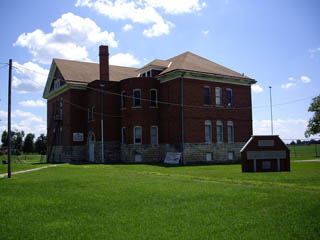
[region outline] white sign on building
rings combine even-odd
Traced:
[[[82,133],[73,133],[73,141],[76,142],[80,142],[84,141],[84,134]]]
[[[181,153],[179,152],[167,152],[164,162],[164,163],[171,164],[179,164],[180,156],[181,158]]]

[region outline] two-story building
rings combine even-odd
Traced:
[[[140,69],[109,65],[109,55],[107,46],[100,46],[99,51],[100,63],[82,62],[58,59],[53,60],[43,96],[47,100],[48,148],[48,162],[162,162],[167,152],[182,152],[181,162],[185,163],[204,162],[231,162],[240,161],[240,150],[252,134],[251,86],[255,80],[189,52],[184,53],[166,60],[154,60]]]

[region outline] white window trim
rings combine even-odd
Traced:
[[[133,142],[134,144],[141,145],[142,143],[142,127],[140,126],[135,126],[133,129],[133,137],[134,135]],[[140,143],[136,143],[135,129],[137,128],[140,128],[141,130],[141,142]]]
[[[122,127],[121,130],[121,143],[124,144],[125,144],[125,139],[126,141],[125,136],[124,132],[126,131],[126,127]]]
[[[153,124],[150,128],[150,144],[154,145],[158,145],[158,141],[159,143],[158,138],[158,126],[154,125]],[[156,143],[154,143],[156,144],[152,143],[152,138],[151,131],[152,133],[151,129],[154,128],[156,128],[156,134],[157,138],[156,139]]]
[[[233,105],[233,93],[231,88],[227,88],[226,91],[226,92],[229,91],[231,92],[231,104],[228,104],[228,102],[227,102],[227,106],[230,107]],[[226,93],[226,101],[229,101],[228,100],[228,96]]]
[[[204,105],[209,106],[213,105],[212,104],[212,94],[211,87],[206,85],[202,88],[206,88],[209,89],[209,104],[204,103]]]
[[[217,130],[219,125],[220,127],[221,125],[221,141],[218,140],[218,131],[216,130],[217,134],[216,139],[217,137],[216,141],[217,139],[217,143],[223,143],[223,122],[221,120],[217,120],[216,123],[216,128]]]
[[[149,92],[150,94],[150,103],[149,107],[153,108],[157,108],[158,106],[158,90],[154,88],[152,88],[152,90],[151,88]],[[156,97],[155,106],[152,106],[151,103],[152,103],[151,100],[152,102],[151,96],[151,92],[154,91],[156,92]]]
[[[133,101],[132,104],[133,108],[141,108],[142,106],[142,93],[141,89],[133,89],[133,99],[132,97]],[[134,95],[135,91],[140,91],[140,105],[136,106],[135,103],[136,98],[135,97],[135,93]]]
[[[228,136],[228,141],[229,143],[233,143],[234,141],[234,125],[233,121],[228,121],[227,124],[227,136],[228,134],[227,138]],[[232,128],[232,134],[231,132],[232,136],[232,138],[230,141],[229,136],[229,129],[230,125]]]
[[[124,105],[123,98],[125,95],[125,100],[126,98],[126,95],[123,94],[126,94],[126,91],[123,90],[121,93],[121,109],[126,109],[126,106],[122,106]],[[124,104],[127,105],[127,103],[126,99],[125,101],[126,104]]]
[[[217,106],[221,106],[222,104],[222,88],[220,87],[216,87],[215,90],[215,103]],[[217,99],[218,95],[217,97],[217,91],[219,88],[219,95],[220,93],[219,100],[220,98],[220,103],[217,103]]]
[[[205,143],[212,143],[212,124],[211,120],[205,120]],[[206,138],[206,126],[210,126],[210,137],[209,142]]]

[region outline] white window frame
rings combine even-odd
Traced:
[[[212,95],[211,97],[212,93],[211,95],[211,90],[210,86],[204,86],[204,89],[209,89],[209,103],[206,103],[205,100],[205,94],[204,97],[204,105],[211,105],[212,103]]]
[[[140,126],[135,126],[133,129],[133,133],[134,139],[133,137],[134,144],[142,144],[142,127]],[[141,139],[140,143],[138,142],[136,142],[136,133],[135,129],[138,129],[136,128],[140,128],[140,133],[141,137],[140,135]]]
[[[228,107],[231,107],[232,106],[233,98],[232,89],[231,88],[227,88],[226,91],[226,102]],[[232,102],[228,103],[228,96],[227,92],[230,91],[231,93],[231,101]]]
[[[150,90],[150,107],[154,107],[158,107],[158,90],[154,88],[153,88],[151,89]],[[151,92],[154,91],[155,91],[156,97],[155,102],[154,100],[155,105],[154,106],[152,105]]]
[[[142,93],[141,89],[133,89],[133,105],[132,103],[133,107],[138,108],[142,106]],[[135,105],[135,100],[136,100],[135,96],[135,92],[136,92],[139,91],[140,93],[140,105]]]
[[[205,120],[205,142],[207,143],[211,143],[212,141],[212,124],[211,120]],[[207,127],[209,127],[209,136],[207,136]]]
[[[216,135],[217,139],[217,143],[223,143],[223,122],[221,120],[217,120],[216,125],[216,129],[217,137]],[[221,126],[221,132],[219,136],[218,127],[219,127]],[[220,138],[221,135],[221,140]]]
[[[124,144],[126,143],[126,127],[122,127],[121,130],[121,143]]]
[[[158,145],[158,126],[153,125],[153,126],[150,127],[150,144],[154,145]],[[152,141],[152,128],[156,128],[156,141],[154,144]]]
[[[227,127],[228,141],[229,143],[233,143],[234,141],[234,125],[233,121],[228,121],[227,123]],[[231,131],[230,133],[230,129],[231,127]]]
[[[121,109],[125,109],[126,107],[126,91],[122,91],[121,94]]]
[[[215,101],[216,105],[220,105],[218,106],[222,105],[222,91],[221,87],[216,87],[215,90]]]

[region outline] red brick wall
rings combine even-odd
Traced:
[[[150,127],[153,125],[158,126],[158,131],[160,131],[159,120],[159,107],[150,107],[150,101],[141,101],[141,107],[133,107],[133,100],[132,98],[134,89],[141,89],[141,99],[150,99],[150,89],[158,89],[158,100],[159,98],[159,81],[154,78],[132,78],[130,79],[126,79],[121,81],[120,85],[121,91],[125,91],[127,96],[126,101],[126,108],[121,110],[122,119],[121,120],[120,128],[117,132],[121,133],[121,128],[124,127],[126,128],[126,143],[133,144],[133,132],[134,126],[142,126],[142,144],[150,144]],[[121,102],[119,97],[119,104]]]

